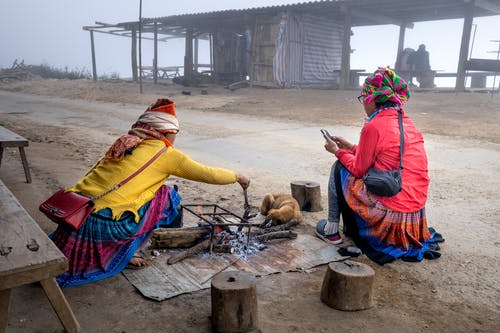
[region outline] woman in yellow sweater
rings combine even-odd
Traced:
[[[167,148],[146,168],[121,187],[96,200],[93,213],[87,218],[79,230],[75,231],[61,224],[50,237],[68,259],[69,265],[68,271],[56,279],[62,287],[85,284],[103,279],[117,274],[129,264],[139,267],[147,263],[142,258],[133,255],[144,246],[150,238],[154,227],[169,225],[177,215],[176,207],[180,204],[181,197],[177,192],[164,184],[167,178],[172,175],[195,181],[213,184],[231,184],[237,182],[246,190],[250,182],[247,177],[230,170],[206,166],[195,161],[185,154],[173,147],[179,128],[174,102],[168,99],[160,99],[155,103],[151,104],[132,127],[130,131],[116,140],[103,157],[76,185],[67,190],[93,197],[107,191],[143,166],[165,147]]]

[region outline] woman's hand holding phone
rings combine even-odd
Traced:
[[[320,129],[321,132],[326,141],[325,145],[325,149],[330,152],[335,153],[339,149],[343,149],[352,150],[352,149],[354,145],[343,137],[339,136],[333,136],[325,129]],[[329,143],[332,142],[333,144]]]
[[[324,146],[326,150],[334,154],[336,153],[336,152],[339,148],[337,144],[334,140],[331,134],[325,129],[322,129],[320,130],[324,137],[326,141]]]
[[[322,129],[320,130],[323,135],[325,139],[328,139],[332,140],[332,136],[326,129]]]

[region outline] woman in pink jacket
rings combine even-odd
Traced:
[[[335,136],[326,140],[325,149],[336,156],[338,160],[332,168],[328,191],[329,207],[328,220],[321,220],[317,226],[317,232],[335,244],[342,243],[338,228],[341,213],[342,214],[345,233],[353,238],[357,245],[372,259],[381,264],[400,258],[409,261],[419,261],[424,258],[433,259],[440,256],[436,242],[443,240],[440,234],[427,227],[425,208],[429,186],[428,166],[423,137],[402,109],[410,96],[407,83],[388,67],[379,69],[366,79],[358,99],[363,105],[367,118],[362,130],[358,144],[352,144],[343,137]],[[398,170],[400,161],[400,130],[398,120],[398,112],[402,113],[404,140],[404,147],[402,177],[402,190],[394,196],[379,196],[368,191],[362,179],[371,167],[383,170]]]

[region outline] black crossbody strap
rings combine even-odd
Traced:
[[[402,112],[400,108],[398,108],[398,120],[400,132],[400,170],[404,169],[403,168],[403,161],[404,143],[404,134],[402,116]]]

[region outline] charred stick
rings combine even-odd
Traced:
[[[179,253],[174,254],[167,259],[167,264],[171,265],[176,263],[184,259],[199,253],[209,248],[211,243],[210,239],[207,239],[186,250]]]
[[[230,253],[230,254],[234,253],[234,247],[230,245],[225,244],[221,244],[219,245],[214,245],[213,248],[213,252],[218,253]]]
[[[244,209],[243,218],[244,220],[248,220],[250,217],[250,206],[248,202],[247,188],[243,190],[244,196]],[[238,232],[239,232],[243,229],[243,225],[240,225],[238,228]]]
[[[255,235],[254,240],[262,242],[265,242],[269,240],[283,238],[288,238],[293,239],[297,238],[297,233],[294,232],[290,230],[285,230],[287,231],[282,231],[272,232],[261,235],[256,236]]]
[[[251,235],[260,235],[272,232],[283,231],[291,229],[293,227],[298,224],[296,220],[293,220],[289,222],[288,223],[271,227],[254,230]]]
[[[259,228],[266,228],[266,226],[268,226],[271,222],[271,218],[267,217],[266,217],[264,221],[259,225]]]

